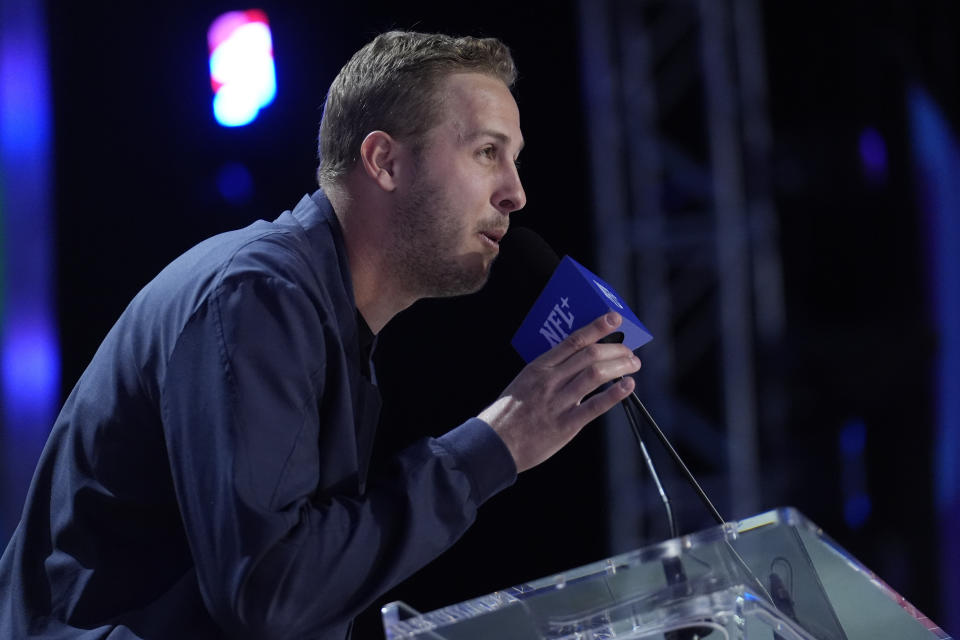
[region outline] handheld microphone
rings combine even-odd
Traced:
[[[622,342],[633,350],[653,339],[652,335],[610,285],[568,256],[562,260],[536,232],[523,228],[515,228],[508,233],[501,244],[503,257],[520,264],[511,265],[523,282],[515,285],[518,295],[526,295],[527,300],[542,288],[511,343],[525,361],[529,362],[548,350],[572,332],[612,309],[624,317],[621,326]],[[647,453],[634,412],[638,413],[655,434],[719,525],[725,522],[684,462],[636,394],[632,393],[622,404],[665,507],[672,535],[676,538],[677,530],[669,500]],[[611,335],[605,341],[620,341],[620,336]]]
[[[624,319],[616,335],[607,341],[622,342],[633,351],[654,338],[612,286],[568,256],[560,260],[538,234],[523,227],[510,231],[503,241],[529,249],[539,270],[553,271],[510,343],[526,362],[530,362],[566,338],[569,334],[609,311],[616,311]]]

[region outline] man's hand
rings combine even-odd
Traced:
[[[604,384],[640,369],[640,360],[625,345],[597,343],[600,339],[614,331],[623,321],[619,314],[611,312],[576,331],[562,342],[527,365],[509,385],[495,402],[479,414],[505,442],[515,461],[519,473],[544,461],[564,446],[587,424],[627,397],[634,388],[633,378],[626,377],[585,401],[584,397]]]

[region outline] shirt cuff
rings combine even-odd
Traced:
[[[487,423],[479,418],[472,418],[437,439],[438,443],[453,454],[470,480],[473,488],[472,496],[478,505],[515,482],[517,475],[516,465],[505,443]]]

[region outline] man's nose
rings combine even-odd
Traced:
[[[512,168],[510,177],[505,185],[495,196],[494,206],[504,214],[508,214],[521,209],[526,205],[526,196],[519,176],[515,168]]]

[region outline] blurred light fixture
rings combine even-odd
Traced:
[[[224,13],[214,20],[208,31],[209,62],[211,85],[214,93],[213,110],[215,118],[223,127],[234,127],[247,125],[256,118],[260,110],[272,102],[276,94],[276,81],[271,32],[266,14],[260,9]]]
[[[231,162],[222,166],[217,176],[217,187],[223,199],[230,204],[240,206],[248,204],[252,199],[254,187],[252,174],[242,163]]]
[[[888,172],[888,162],[887,145],[881,133],[873,127],[865,127],[859,136],[859,148],[864,174],[869,181],[876,184],[885,182]]]
[[[853,530],[863,528],[872,512],[872,503],[868,489],[866,453],[868,429],[863,419],[856,418],[848,421],[839,431],[839,444],[842,476],[841,485],[844,503],[844,518],[848,527]]]

